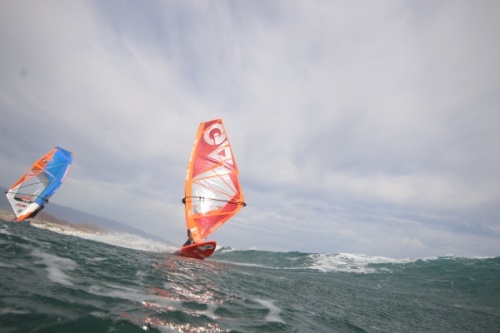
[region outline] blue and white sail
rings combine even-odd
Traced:
[[[48,200],[56,191],[64,181],[73,159],[73,153],[59,147],[56,147],[36,161],[27,172],[22,175],[9,189],[6,193],[7,198],[13,209],[16,216],[14,221],[19,222],[34,216],[43,209]]]

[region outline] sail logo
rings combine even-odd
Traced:
[[[200,251],[204,251],[214,249],[214,246],[211,244],[203,244],[205,245],[197,246],[198,251],[199,250]]]
[[[18,195],[13,198],[16,200],[21,201],[29,203],[31,202],[31,198],[30,196],[22,195]]]
[[[207,144],[211,145],[215,145],[217,146],[223,143],[227,138],[227,136],[221,123],[215,123],[207,128],[204,133],[204,139]]]
[[[227,140],[227,136],[225,132],[224,128],[221,123],[214,123],[205,130],[203,137],[206,143],[212,146],[217,146],[213,152],[209,154],[209,157],[215,160],[219,160],[230,167],[234,167],[234,162],[231,149],[228,141]]]

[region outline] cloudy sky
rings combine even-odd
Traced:
[[[185,171],[194,137],[200,122],[222,117],[234,150],[248,206],[211,237],[220,244],[242,249],[338,253],[345,252],[398,258],[446,255],[500,256],[500,56],[500,1],[148,1],[28,1],[0,0],[0,186],[8,187],[38,158],[56,145],[74,152],[75,158],[65,183],[50,201],[128,224],[181,245],[186,240],[182,199]]]

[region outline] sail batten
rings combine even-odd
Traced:
[[[221,118],[200,124],[193,146],[187,169],[185,187],[185,211],[187,227],[194,242],[198,244],[237,213],[245,204],[238,176],[239,171],[224,127]]]

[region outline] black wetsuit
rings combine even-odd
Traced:
[[[33,218],[36,217],[36,216],[40,211],[44,209],[44,205],[43,204],[33,212],[29,217],[29,218]]]
[[[188,229],[187,231],[188,239],[183,245],[183,246],[187,246],[193,244],[194,242],[192,238],[190,230]]]

